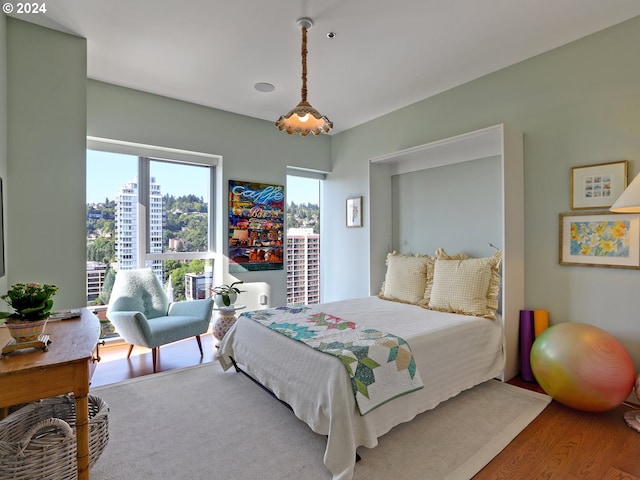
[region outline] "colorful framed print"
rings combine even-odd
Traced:
[[[346,226],[350,228],[355,227],[363,227],[362,218],[362,206],[363,196],[358,197],[348,198],[346,201]]]
[[[627,187],[628,177],[628,161],[619,161],[571,168],[571,210],[598,208],[607,208],[612,205]]]
[[[640,269],[640,214],[619,214],[599,212],[587,212],[583,213],[560,213],[560,235],[559,264],[564,265],[572,265]]]
[[[228,234],[229,248],[229,273],[263,270],[276,270],[283,269],[284,209],[284,186],[229,180],[228,205],[229,210],[228,214],[229,220]]]

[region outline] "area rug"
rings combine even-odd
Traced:
[[[331,480],[331,475],[322,462],[327,438],[313,432],[286,407],[241,374],[225,371],[216,362],[147,376],[91,390],[109,404],[110,441],[107,447],[91,471],[91,480],[153,479],[192,480]],[[465,392],[418,416],[411,422],[397,426],[379,440],[379,445],[372,449],[360,448],[361,461],[356,464],[354,480],[468,480],[494,457],[551,402],[548,396],[492,380]]]

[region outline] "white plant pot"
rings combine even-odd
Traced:
[[[218,308],[228,308],[234,305],[234,304],[237,299],[237,293],[235,292],[230,292],[229,295],[230,305],[225,305],[223,299],[222,295],[218,294],[215,295],[214,300],[215,303]]]

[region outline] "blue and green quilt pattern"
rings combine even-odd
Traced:
[[[379,406],[397,397],[419,389],[423,387],[410,346],[406,341],[397,336],[372,329],[360,328],[354,323],[323,312],[316,311],[311,307],[291,307],[287,306],[244,313],[242,315],[290,338],[301,342],[317,350],[334,356],[341,360],[351,380],[353,390],[360,414],[364,415]]]

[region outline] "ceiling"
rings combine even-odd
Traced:
[[[300,101],[301,73],[301,34],[296,22],[299,17],[310,17],[314,24],[308,35],[308,101],[335,124],[332,133],[343,131],[397,109],[590,34],[640,14],[640,0],[315,0],[46,0],[46,12],[11,16],[87,38],[89,78],[271,121],[293,108]],[[256,82],[268,82],[275,86],[274,92],[262,93],[253,88]]]

